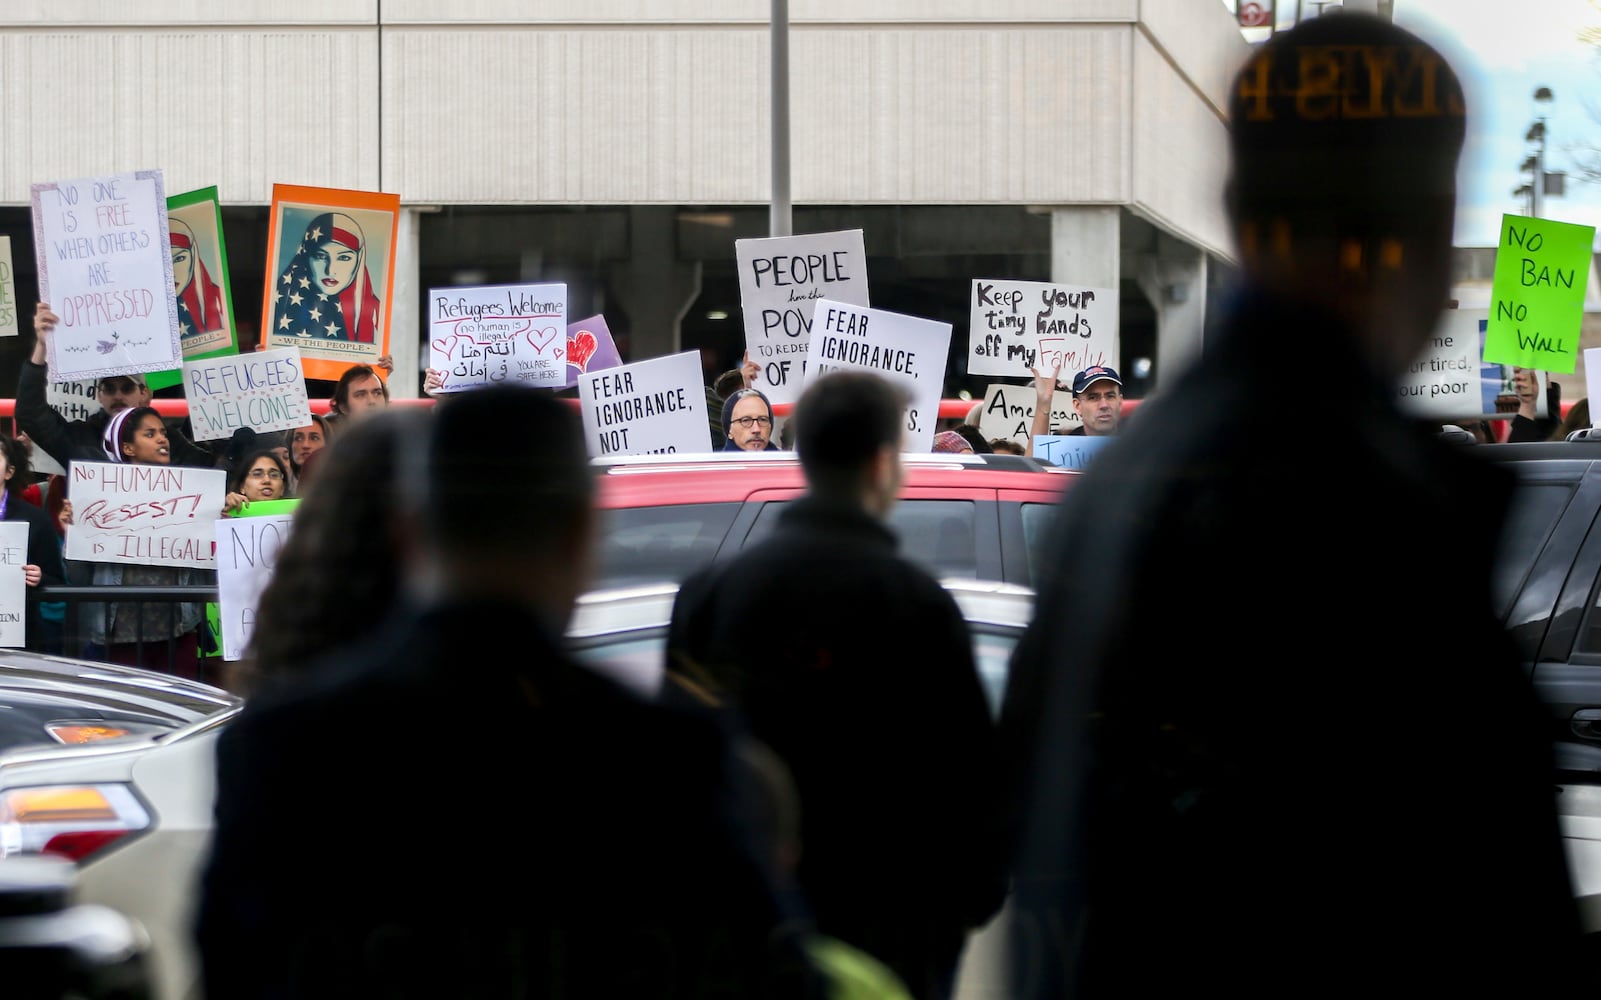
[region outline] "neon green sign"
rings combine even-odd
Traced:
[[[1483,357],[1484,361],[1568,374],[1575,370],[1595,228],[1522,216],[1504,215],[1494,274],[1491,306]]]

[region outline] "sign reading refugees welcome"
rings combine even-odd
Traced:
[[[444,374],[438,392],[449,393],[504,382],[555,389],[567,383],[567,286],[563,283],[538,284],[467,286],[434,289],[429,292],[429,322],[430,366]]]
[[[806,372],[807,384],[838,368],[871,371],[901,385],[910,395],[905,424],[905,448],[909,451],[931,451],[953,327],[947,323],[823,299],[818,302],[812,330],[809,365]]]
[[[1493,279],[1491,304],[1483,360],[1561,374],[1575,371],[1595,228],[1536,218],[1504,214]]]
[[[219,518],[224,504],[226,474],[224,470],[167,465],[122,464],[72,461],[68,470],[73,507],[73,522],[67,530],[65,552],[67,559],[100,562],[213,568],[215,539],[211,523]]]
[[[804,381],[816,307],[821,299],[866,307],[869,303],[863,231],[851,230],[838,232],[735,241],[748,358],[762,366],[758,384],[773,403],[793,403],[799,396]]]
[[[310,406],[298,350],[291,347],[184,363],[183,382],[195,441],[226,439],[243,426],[262,432],[293,429],[310,424]]]
[[[1118,356],[1118,293],[1110,289],[1040,282],[984,279],[972,281],[967,369],[970,375],[993,375],[1032,378],[1032,368],[1047,376],[1058,371],[1070,380],[1073,374],[1090,366],[1111,364]]]
[[[592,456],[705,452],[708,447],[707,417],[698,351],[675,354],[586,374],[578,382],[582,418],[589,452]]]

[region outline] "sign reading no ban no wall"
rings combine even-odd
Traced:
[[[1575,369],[1595,228],[1521,216],[1504,215],[1494,274],[1491,306],[1483,357],[1485,361],[1569,374]]]

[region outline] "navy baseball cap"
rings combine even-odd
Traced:
[[[1109,380],[1121,387],[1123,383],[1115,369],[1105,366],[1092,366],[1079,372],[1075,377],[1072,384],[1072,391],[1074,395],[1082,394],[1093,382],[1101,380]]]

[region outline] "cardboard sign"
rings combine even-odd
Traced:
[[[1071,436],[1055,435],[1038,435],[1033,438],[1032,456],[1064,468],[1081,471],[1086,467],[1095,454],[1112,442],[1112,437],[1080,435]]]
[[[872,371],[902,385],[911,396],[905,427],[904,448],[908,451],[931,451],[937,421],[952,330],[951,324],[822,299],[818,301],[812,331],[810,362],[805,374],[807,385],[833,370],[844,369]]]
[[[1031,385],[990,384],[986,389],[978,427],[986,440],[1001,438],[1012,439],[1027,448],[1031,447],[1030,437],[1037,395]],[[1053,395],[1050,428],[1077,427],[1081,422],[1076,411],[1071,407],[1071,393],[1060,389]]]
[[[709,445],[699,351],[666,356],[587,374],[578,381],[582,418],[591,456],[705,452]]]
[[[375,365],[380,357],[389,354],[390,302],[400,207],[399,195],[275,184],[270,208],[261,335],[264,346],[299,349],[306,378],[335,379],[356,364]]]
[[[173,196],[166,200],[176,307],[178,311],[180,346],[184,360],[189,361],[238,353],[237,335],[232,306],[231,287],[218,190],[214,186]],[[178,384],[183,376],[180,369],[149,372],[146,379],[153,390]]]
[[[243,426],[261,432],[295,429],[311,423],[311,413],[300,356],[295,349],[277,349],[184,363],[183,384],[195,441],[226,439]]]
[[[864,307],[869,305],[864,241],[862,230],[735,241],[748,358],[763,366],[758,384],[773,403],[789,403],[797,399],[803,387],[815,307],[821,299]]]
[[[967,369],[970,375],[994,375],[1032,378],[1031,367],[1048,376],[1056,371],[1069,382],[1075,373],[1094,365],[1113,365],[1118,357],[1118,292],[1109,289],[1038,282],[981,279],[972,281]]]
[[[1536,218],[1504,215],[1494,274],[1484,361],[1567,374],[1575,370],[1595,228]]]
[[[588,372],[609,369],[623,363],[604,316],[597,315],[569,324],[567,328],[566,361],[566,378],[562,387],[567,388],[576,386],[581,376]]]
[[[26,591],[25,567],[27,562],[29,524],[19,521],[0,521],[0,647],[17,648],[26,646]]]
[[[16,301],[15,277],[10,236],[0,236],[0,336],[17,336],[19,331]]]
[[[176,367],[181,356],[162,171],[151,170],[32,185],[33,222],[41,299],[61,318],[48,343],[48,368],[54,379],[63,380],[140,373]]]
[[[288,537],[293,520],[291,515],[280,514],[272,516],[247,516],[222,518],[215,522],[216,565],[224,660],[235,661],[243,657],[253,632],[260,597],[271,578],[280,549]]]
[[[211,523],[219,518],[224,504],[226,472],[222,470],[160,465],[81,462],[73,461],[68,469],[74,521],[67,530],[65,553],[67,559],[98,562],[215,568],[215,538]]]
[[[507,381],[551,389],[564,386],[567,376],[567,286],[563,283],[453,287],[429,290],[429,366],[444,373],[438,393],[451,393]]]

